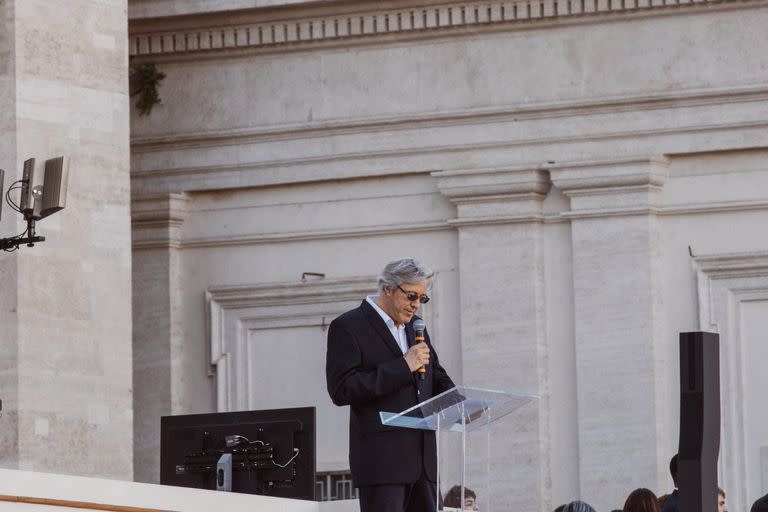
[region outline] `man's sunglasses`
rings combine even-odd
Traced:
[[[423,304],[429,302],[430,297],[425,294],[421,295],[413,291],[407,291],[403,289],[398,285],[397,288],[405,294],[407,300],[410,302],[418,301]]]

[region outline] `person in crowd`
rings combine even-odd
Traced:
[[[658,497],[658,501],[659,509],[662,511],[666,502],[670,496],[670,494],[666,494]]]
[[[576,500],[578,501],[573,501],[568,504],[563,508],[563,512],[596,512],[596,510],[590,505],[585,502]]]
[[[752,506],[750,512],[768,512],[768,493],[766,495],[758,499]]]
[[[476,494],[472,489],[465,487],[464,490],[464,502],[462,508],[461,497],[461,486],[455,485],[449,490],[444,499],[444,507],[451,507],[457,509],[462,509],[465,511],[479,511]]]
[[[565,504],[559,506],[552,512],[563,512],[566,506]]]
[[[647,488],[638,488],[629,495],[623,507],[623,512],[659,512],[658,500],[655,494]]]
[[[678,454],[675,454],[671,459],[669,465],[669,469],[674,485],[674,489],[665,502],[660,512],[678,512]]]
[[[718,487],[718,512],[728,512],[728,510],[726,504],[726,494],[724,490],[722,488]]]

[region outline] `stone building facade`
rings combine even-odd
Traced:
[[[425,316],[441,358],[457,383],[537,393],[539,402],[498,424],[492,467],[502,509],[545,511],[579,496],[601,510],[617,508],[634,487],[671,491],[666,465],[678,445],[678,332],[713,329],[721,334],[722,436],[719,474],[732,510],[741,510],[768,490],[768,414],[762,406],[768,301],[768,242],[761,232],[768,219],[768,39],[768,1],[655,0],[372,1],[186,0],[74,1],[72,10],[52,9],[41,0],[0,2],[0,85],[0,126],[3,167],[16,168],[42,138],[53,152],[75,145],[83,170],[73,174],[74,197],[90,206],[51,218],[50,231],[63,230],[58,251],[11,255],[0,261],[0,274],[18,293],[2,296],[4,403],[11,402],[13,435],[3,438],[3,464],[157,482],[160,415],[315,405],[318,412],[318,471],[346,470],[346,415],[326,398],[323,372],[326,326],[375,288],[376,271],[390,258],[411,253],[438,271]],[[128,241],[127,55],[136,63],[154,63],[166,76],[159,90],[162,101],[148,116],[130,115],[130,215],[133,241]],[[58,270],[50,286],[79,298],[38,310],[46,291],[21,286],[38,275],[33,258]],[[72,437],[86,431],[89,442],[48,455],[40,448]],[[46,330],[53,317],[71,319],[53,348]],[[87,30],[55,32],[85,19]],[[62,48],[75,48],[70,61],[57,61]],[[68,464],[74,452],[88,454],[81,465]],[[78,390],[61,402],[59,389]],[[33,27],[51,25],[46,39]],[[3,215],[4,231],[17,228]]]
[[[65,154],[71,160],[66,209],[37,223],[37,234],[47,237],[44,242],[9,253],[0,252],[0,395],[4,405],[0,423],[0,467],[129,479],[133,477],[132,426],[131,246],[127,4],[125,0],[71,0],[62,3],[45,0],[0,0],[0,168],[6,170],[4,192],[21,177],[23,162],[29,158],[43,159]],[[3,204],[0,237],[16,236],[27,228],[21,216]],[[10,194],[18,202],[18,190]]]

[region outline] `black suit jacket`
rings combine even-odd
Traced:
[[[679,497],[678,489],[674,489],[670,495],[662,508],[662,512],[678,512],[678,495]]]
[[[768,494],[767,494],[756,501],[753,505],[750,512],[768,512]]]
[[[359,307],[343,314],[334,320],[329,326],[326,360],[327,389],[333,402],[339,406],[350,405],[350,466],[354,482],[357,487],[384,484],[413,483],[419,478],[423,468],[429,480],[436,481],[436,449],[434,432],[385,426],[380,423],[379,411],[400,412],[453,387],[453,383],[441,365],[427,333],[424,338],[430,349],[430,364],[426,366],[425,381],[420,381],[410,371],[400,348],[381,317],[371,305],[364,301]],[[409,346],[414,344],[415,334],[412,325],[415,316],[406,328]]]

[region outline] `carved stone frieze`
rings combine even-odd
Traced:
[[[394,37],[433,36],[445,31],[494,29],[503,24],[518,24],[521,28],[529,26],[531,22],[559,20],[565,18],[579,20],[588,16],[623,13],[639,14],[674,9],[678,10],[687,6],[705,7],[744,3],[731,0],[519,0],[509,1],[436,3],[427,1],[388,3],[375,9],[362,10],[357,2],[304,11],[288,8],[276,10],[251,9],[220,14],[190,15],[167,19],[160,27],[145,20],[132,20],[129,51],[131,56],[164,55],[249,49],[282,49],[338,41],[364,40],[376,37]]]

